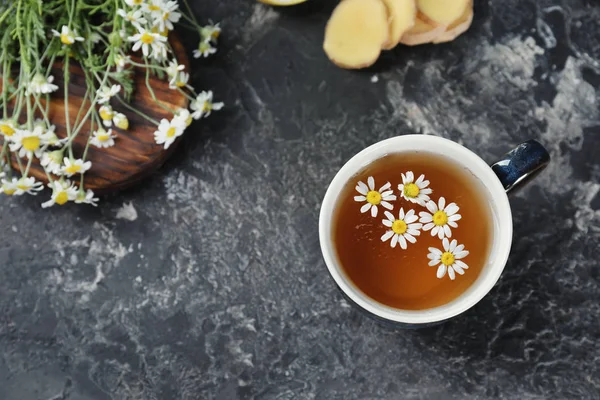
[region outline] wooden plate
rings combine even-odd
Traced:
[[[129,128],[126,132],[113,126],[113,133],[117,135],[114,147],[100,149],[90,145],[86,161],[92,161],[92,167],[85,175],[84,187],[98,193],[105,193],[125,188],[137,183],[142,179],[158,169],[167,159],[178,143],[180,138],[165,151],[164,146],[155,144],[154,135],[157,127],[142,117],[129,110],[114,98],[111,102],[113,109],[126,115],[129,120]],[[134,85],[135,89],[130,105],[157,121],[163,118],[171,120],[173,116],[153,100],[145,82],[145,70],[135,67]],[[59,89],[51,95],[49,119],[56,127],[56,133],[59,138],[66,137],[63,74],[61,67],[57,66],[52,72]],[[69,98],[69,118],[73,126],[86,89],[84,73],[78,65],[72,65],[70,69]],[[170,89],[166,77],[162,80],[150,75],[150,84],[160,102],[171,109],[187,108],[189,100],[178,91]],[[90,125],[88,121],[74,140],[73,149],[75,157],[80,158],[87,142]],[[184,65],[189,72],[189,60],[180,41],[172,37],[170,41],[179,63]],[[37,158],[33,162],[29,175],[47,184],[47,177]],[[15,170],[20,171],[15,156],[10,162]],[[80,179],[72,179],[77,183]],[[23,111],[21,117],[25,120]]]

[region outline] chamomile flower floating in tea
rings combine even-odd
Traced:
[[[467,256],[469,253],[462,244],[458,245],[456,238],[450,242],[446,237],[442,240],[443,250],[445,251],[432,247],[429,248],[429,253],[427,257],[430,259],[429,266],[435,266],[440,264],[437,270],[437,278],[441,279],[448,273],[449,278],[454,281],[456,273],[463,275],[465,270],[469,268],[469,266],[460,260]]]
[[[399,242],[402,249],[407,249],[407,242],[413,243],[417,242],[415,236],[419,236],[422,225],[421,223],[416,223],[418,217],[412,209],[405,214],[403,208],[400,208],[398,220],[397,218],[396,220],[392,213],[385,211],[384,213],[387,219],[383,220],[382,224],[391,229],[380,238],[384,242],[391,238],[390,245],[393,249]]]
[[[398,185],[401,197],[411,202],[424,206],[430,199],[429,195],[432,193],[432,189],[428,187],[430,182],[429,180],[425,180],[425,176],[422,173],[416,181],[414,179],[414,175],[412,171],[408,171],[406,174],[402,173],[402,184]]]
[[[368,185],[360,181],[358,183],[355,189],[360,193],[360,196],[355,196],[354,199],[357,202],[366,202],[360,209],[361,214],[371,210],[372,217],[376,217],[378,213],[378,207],[379,205],[391,211],[393,207],[390,201],[394,201],[398,198],[393,194],[393,190],[390,190],[391,186],[391,182],[388,182],[377,190],[375,190],[375,183],[374,179],[371,175],[367,180]]]
[[[459,208],[455,203],[451,203],[446,206],[446,202],[444,197],[440,197],[437,204],[433,201],[429,201],[426,205],[429,212],[419,212],[420,222],[424,224],[423,229],[425,231],[431,230],[431,236],[438,236],[441,240],[445,237],[451,238],[452,234],[450,228],[457,228],[458,226],[456,222],[462,218],[460,214],[458,214]]]

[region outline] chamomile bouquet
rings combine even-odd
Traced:
[[[197,92],[189,82],[189,74],[178,60],[168,38],[177,24],[198,32],[200,41],[193,53],[195,58],[206,57],[216,52],[216,45],[220,32],[219,24],[200,25],[186,0],[0,0],[0,113],[0,137],[3,141],[0,155],[1,179],[0,193],[11,196],[28,194],[37,195],[45,185],[30,174],[32,163],[40,163],[52,195],[42,206],[64,205],[69,202],[97,205],[98,199],[92,190],[86,188],[84,174],[94,166],[87,158],[90,145],[102,150],[119,144],[119,132],[129,129],[129,121],[123,111],[133,112],[157,127],[153,139],[167,150],[194,120],[200,119],[223,107],[223,103],[215,102],[211,91]],[[145,74],[146,86],[154,101],[172,116],[158,121],[132,106],[129,101],[134,95],[134,69]],[[190,108],[170,109],[158,100],[148,78],[155,75],[168,80],[170,89],[188,98]],[[69,95],[70,67],[73,63],[81,66],[85,79],[85,95],[76,115],[69,115]],[[66,135],[57,136],[50,112],[52,95],[59,90],[63,91]],[[83,154],[74,155],[73,141],[82,135],[86,138]],[[56,86],[53,74],[57,70],[62,72],[63,87]]]

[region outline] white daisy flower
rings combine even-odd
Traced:
[[[193,54],[194,58],[198,58],[202,57],[206,58],[211,55],[217,52],[217,49],[211,45],[210,41],[206,40],[201,40],[198,46],[198,48],[193,51]]]
[[[169,30],[173,30],[174,26],[173,24],[178,22],[181,17],[181,13],[177,12],[179,6],[177,1],[167,1],[162,4],[161,8],[161,12],[158,18],[155,19],[155,24],[162,30],[168,29]]]
[[[125,0],[125,2],[128,6],[133,7],[142,5],[144,2],[144,0]]]
[[[112,120],[114,116],[114,112],[111,106],[109,105],[104,105],[100,107],[99,111],[99,115],[102,120],[104,126],[108,127],[112,126]]]
[[[171,79],[169,83],[169,87],[170,89],[174,89],[181,88],[186,86],[189,80],[189,74],[185,72],[181,71],[175,76]]]
[[[393,190],[389,190],[391,186],[389,182],[382,186],[379,190],[375,190],[375,183],[374,179],[371,175],[367,180],[368,185],[359,180],[356,189],[360,194],[360,196],[355,196],[354,200],[358,202],[366,202],[360,209],[361,214],[371,210],[372,217],[376,217],[378,213],[378,204],[389,210],[393,210],[393,206],[388,202],[397,200],[396,195],[393,195]]]
[[[117,14],[127,21],[131,23],[133,23],[141,25],[146,25],[147,21],[143,16],[142,10],[138,9],[136,10],[132,10],[128,12],[122,9],[118,9]]]
[[[46,202],[42,203],[42,208],[47,208],[52,206],[56,204],[60,205],[64,205],[69,201],[73,201],[77,198],[78,190],[71,181],[67,180],[61,180],[49,183],[48,186],[52,190],[52,194],[51,199]]]
[[[32,195],[37,195],[36,191],[37,192],[43,190],[43,183],[36,181],[34,177],[27,177],[21,178],[17,181],[17,191],[14,193],[17,195],[21,195],[26,193]]]
[[[451,280],[455,280],[455,272],[462,276],[465,270],[469,268],[468,265],[460,260],[469,254],[469,251],[464,250],[464,245],[458,245],[456,238],[451,242],[445,237],[442,242],[444,251],[438,249],[433,247],[429,247],[429,253],[427,257],[430,259],[429,266],[435,266],[440,264],[437,270],[437,278],[441,279],[445,276],[446,272]]]
[[[109,102],[111,98],[119,93],[121,89],[121,85],[115,84],[117,85],[113,85],[110,87],[104,86],[97,90],[97,103],[99,104],[103,104]]]
[[[23,130],[17,130],[15,135],[11,136],[12,143],[8,144],[12,152],[18,152],[19,157],[23,158],[24,157],[30,158],[34,155],[39,158],[42,158],[43,148],[48,144],[47,140],[49,135],[45,135],[42,129],[35,127],[33,131]]]
[[[64,165],[62,171],[65,176],[70,177],[76,174],[83,174],[90,169],[92,165],[91,161],[84,162],[82,159],[72,159],[65,157],[63,161]]]
[[[18,179],[13,177],[10,181],[4,178],[1,181],[2,185],[0,187],[0,193],[3,193],[8,196],[16,195],[18,190]]]
[[[63,150],[58,150],[56,151],[43,153],[40,163],[45,169],[49,173],[56,175],[62,175],[62,170]]]
[[[429,201],[426,205],[429,212],[419,212],[420,222],[424,224],[423,229],[425,231],[431,230],[431,236],[437,235],[441,240],[445,237],[451,238],[452,234],[450,228],[457,228],[458,226],[456,222],[462,218],[460,214],[458,214],[459,208],[455,203],[451,203],[446,206],[444,197],[440,197],[437,204],[433,201]]]
[[[166,53],[166,44],[167,38],[159,34],[148,31],[141,26],[137,26],[138,33],[128,38],[128,41],[135,42],[131,50],[136,51],[141,48],[144,56],[148,56],[150,53],[150,49],[152,49],[152,54],[161,54]]]
[[[99,200],[100,199],[93,196],[95,196],[94,192],[90,189],[88,189],[87,192],[82,191],[84,190],[79,190],[75,199],[74,198],[75,203],[80,204],[88,204],[93,206],[96,207]]]
[[[388,211],[383,212],[387,219],[382,220],[382,224],[391,229],[384,234],[380,239],[384,242],[391,238],[390,244],[393,249],[399,242],[402,249],[407,249],[407,241],[413,243],[417,242],[415,236],[419,236],[422,225],[421,223],[416,223],[418,217],[412,209],[405,214],[403,208],[400,208],[398,220],[394,218],[393,214]]]
[[[58,146],[62,144],[68,140],[67,138],[59,139],[55,132],[55,125],[50,125],[52,126],[47,127],[45,121],[41,119],[36,119],[34,123],[34,128],[40,130],[45,138],[45,142],[49,145],[54,146]]]
[[[17,128],[16,124],[11,120],[1,120],[0,123],[0,131],[4,136],[9,138],[13,136],[16,132]]]
[[[176,140],[176,138],[182,135],[185,129],[185,123],[176,117],[175,117],[170,121],[166,119],[162,119],[158,127],[158,130],[154,133],[156,144],[164,144],[164,148],[168,149],[171,144]]]
[[[432,193],[432,189],[428,188],[429,182],[422,173],[416,181],[414,181],[414,175],[412,171],[408,171],[406,174],[402,173],[402,184],[398,185],[401,197],[411,202],[424,206],[430,199],[429,195]]]
[[[121,128],[119,129],[127,130],[129,126],[129,121],[127,117],[124,114],[120,113],[115,113],[114,118],[113,116],[113,121],[116,127]]]
[[[43,74],[36,73],[29,84],[28,89],[27,88],[28,93],[45,94],[52,93],[58,89],[57,85],[52,84],[54,78],[51,74],[47,79]]]
[[[221,32],[220,24],[218,23],[214,25],[208,25],[201,28],[200,34],[203,41],[209,41],[216,42]]]
[[[196,99],[191,102],[190,107],[193,112],[192,117],[197,120],[204,116],[204,117],[208,117],[211,113],[212,109],[213,110],[217,111],[223,108],[224,104],[223,102],[214,103],[212,102],[213,98],[213,94],[212,91],[203,91],[198,95]]]
[[[144,12],[149,15],[155,19],[162,18],[163,12],[166,6],[165,0],[147,0],[141,4]]]
[[[178,64],[176,60],[171,60],[166,68],[167,75],[171,78],[176,77],[181,70],[182,72],[185,68],[186,67],[182,64]]]
[[[92,133],[92,137],[90,141],[91,144],[99,148],[106,148],[114,146],[115,142],[114,140],[117,136],[112,133],[112,129],[106,130],[100,127],[100,128]]]
[[[182,108],[180,109],[179,109],[175,115],[175,119],[177,119],[182,124],[187,127],[187,126],[191,125],[191,124],[193,120],[191,115],[188,109]]]
[[[57,30],[52,30],[53,35],[60,38],[61,42],[65,45],[72,45],[76,41],[82,41],[85,39],[77,34],[76,30],[71,30],[67,25],[62,25],[61,32],[55,31]]]
[[[115,63],[117,72],[122,72],[126,66],[131,61],[130,56],[126,56],[119,54],[118,53],[115,57]]]

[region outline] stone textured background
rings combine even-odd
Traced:
[[[192,74],[196,87],[211,88],[228,107],[191,128],[172,161],[142,186],[105,199],[99,208],[68,207],[42,211],[40,198],[1,200],[0,269],[0,400],[208,399],[322,400],[437,399],[600,399],[600,160],[597,155],[600,148],[600,4],[595,0],[529,0],[475,1],[475,22],[468,34],[447,45],[394,49],[368,71],[350,72],[333,67],[321,50],[324,25],[336,2],[313,0],[302,6],[276,10],[249,0],[202,0],[192,4],[201,21],[221,21],[224,31],[218,55],[196,64]],[[343,163],[362,148],[384,138],[415,132],[439,135],[460,142],[490,162],[520,142],[535,137],[552,152],[553,163],[541,177],[511,199],[516,229],[512,255],[501,280],[487,297],[467,313],[443,325],[418,331],[393,330],[366,318],[342,299],[329,277],[320,254],[317,231],[319,203],[331,178]]]

